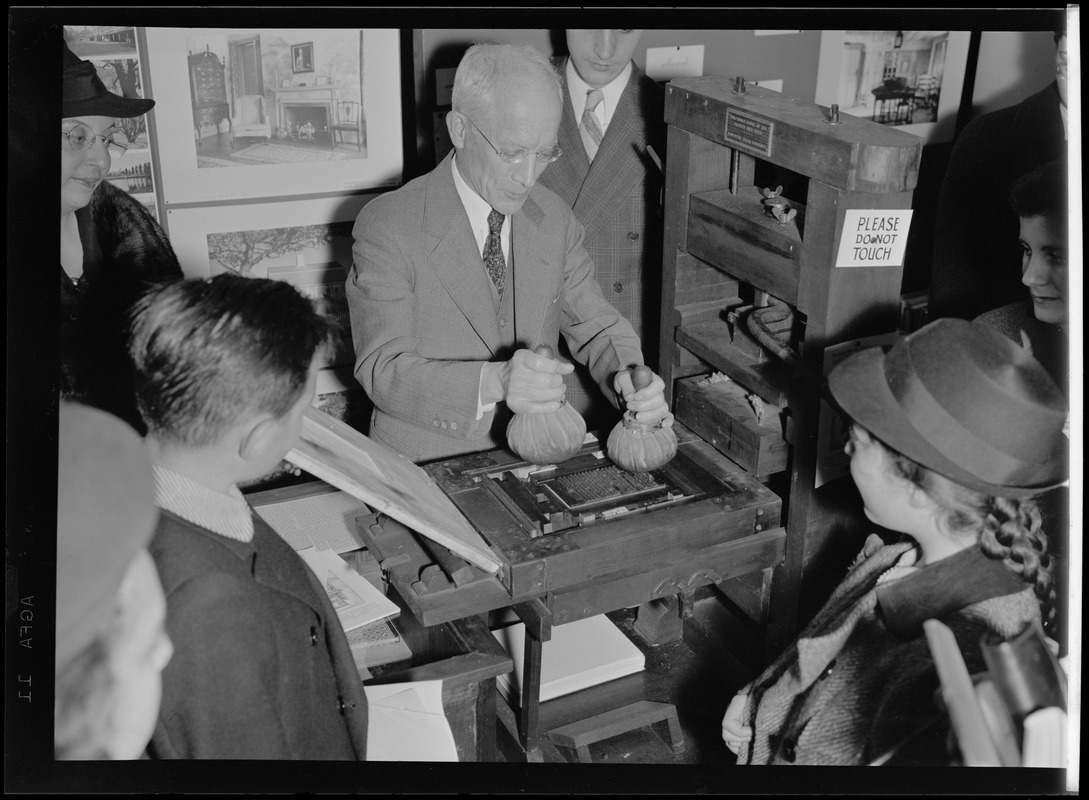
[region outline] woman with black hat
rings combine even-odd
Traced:
[[[123,97],[110,92],[99,78],[94,65],[75,56],[64,43],[61,160],[61,388],[62,395],[112,412],[143,432],[132,394],[131,371],[126,354],[127,314],[136,298],[153,282],[183,277],[176,255],[161,228],[140,203],[105,180],[114,158],[124,155],[127,145],[114,120],[143,115],[155,105],[153,100]]]
[[[830,395],[851,421],[850,469],[870,521],[904,535],[891,545],[872,534],[844,581],[796,640],[768,669],[732,700],[722,722],[723,739],[742,764],[868,764],[912,739],[914,760],[947,764],[944,733],[912,738],[939,717],[934,695],[939,683],[921,623],[935,617],[953,630],[970,673],[984,671],[980,642],[985,633],[1007,640],[1039,622],[1054,601],[1049,551],[1033,496],[1064,482],[1066,465],[1065,398],[1044,369],[1022,348],[992,329],[962,320],[942,318],[901,340],[887,354],[876,348],[859,352],[839,364],[829,376]]]

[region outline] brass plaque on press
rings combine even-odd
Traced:
[[[770,156],[775,123],[766,120],[757,118],[744,114],[733,109],[727,109],[724,138],[727,143],[741,145],[747,149],[756,151],[766,156]]]

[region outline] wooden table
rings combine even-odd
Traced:
[[[528,760],[542,760],[538,720],[542,646],[550,639],[552,626],[651,601],[668,602],[681,618],[690,614],[696,589],[709,584],[720,584],[744,576],[769,572],[782,560],[785,534],[780,524],[781,501],[773,492],[679,423],[679,454],[668,467],[682,468],[704,488],[691,501],[532,538],[512,513],[484,484],[485,476],[529,466],[504,449],[427,464],[424,468],[487,541],[504,564],[497,575],[487,575],[388,517],[379,517],[361,527],[367,545],[418,621],[426,627],[511,607],[526,626],[522,701],[519,705],[516,736]],[[589,442],[572,461],[595,458],[602,445]],[[665,627],[675,639],[680,629]]]
[[[372,676],[366,684],[436,680],[441,680],[444,712],[454,737],[459,762],[496,762],[496,676],[512,671],[512,660],[491,634],[482,618],[470,617],[427,628],[420,625],[394,591],[390,596],[405,609],[397,621],[398,629],[414,653],[412,665],[397,664],[368,668]]]

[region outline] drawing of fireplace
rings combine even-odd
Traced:
[[[332,146],[332,139],[330,127],[334,119],[334,107],[337,95],[335,86],[320,86],[318,87],[287,87],[272,89],[275,99],[276,137],[285,140],[317,143],[323,145]]]

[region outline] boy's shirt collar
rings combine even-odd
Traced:
[[[155,464],[153,468],[156,487],[156,505],[194,524],[236,541],[249,542],[253,540],[254,530],[251,509],[237,486],[232,486],[226,495],[165,467]]]

